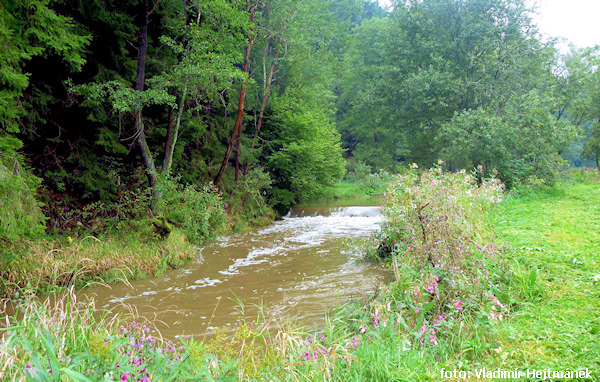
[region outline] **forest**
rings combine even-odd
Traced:
[[[600,163],[600,47],[563,49],[559,40],[542,35],[532,18],[538,12],[527,0],[396,0],[387,9],[374,0],[1,0],[0,5],[0,300],[20,312],[0,326],[0,379],[29,380],[321,380],[439,380],[446,370],[470,370],[476,367],[518,369],[526,366],[588,372],[600,354],[597,309],[598,185]],[[94,304],[78,302],[74,291],[90,284],[138,281],[181,267],[199,255],[199,246],[216,237],[272,224],[296,205],[313,200],[386,194],[381,231],[362,243],[366,260],[385,264],[394,281],[378,289],[370,300],[354,301],[328,316],[324,331],[314,334],[287,327],[272,335],[265,319],[240,325],[233,333],[218,332],[204,342],[182,337],[178,345],[151,336],[149,326],[95,311]],[[52,309],[35,299],[60,292]]]
[[[397,174],[411,162],[427,168],[441,158],[450,172],[482,165],[488,175],[493,168],[508,186],[530,182],[552,183],[564,165],[597,165],[600,146],[598,120],[598,50],[573,48],[567,54],[556,49],[556,41],[543,39],[531,19],[532,12],[522,0],[448,0],[400,1],[387,11],[371,0],[135,1],[7,0],[1,4],[0,172],[1,176],[0,237],[5,243],[34,238],[43,233],[61,234],[86,230],[94,234],[109,230],[122,221],[151,215],[177,223],[177,194],[186,192],[207,203],[223,202],[246,221],[267,215],[272,208],[284,214],[292,204],[323,195],[346,174],[385,171]]]

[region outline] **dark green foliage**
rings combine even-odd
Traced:
[[[51,0],[27,0],[23,1],[5,0],[0,5],[0,45],[2,49],[0,56],[0,84],[2,85],[0,93],[0,126],[4,131],[14,132],[18,131],[19,122],[17,118],[21,116],[26,112],[19,101],[20,97],[29,84],[30,74],[24,68],[26,62],[37,56],[50,56],[61,57],[65,64],[72,70],[80,70],[85,62],[83,55],[85,46],[89,43],[89,36],[82,35],[70,18],[59,15],[49,7]]]

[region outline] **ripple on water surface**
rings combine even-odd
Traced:
[[[134,304],[140,314],[165,321],[165,327],[160,329],[163,335],[171,337],[178,335],[201,335],[215,327],[232,325],[242,317],[235,299],[241,300],[245,305],[247,316],[256,315],[256,305],[263,305],[268,315],[281,319],[298,318],[313,327],[323,324],[323,314],[344,301],[371,293],[377,284],[391,276],[377,264],[358,262],[360,255],[343,244],[345,238],[366,238],[378,229],[381,218],[378,207],[303,207],[293,209],[286,218],[267,227],[224,237],[203,245],[197,258],[185,267],[156,278],[132,283],[132,287],[122,284],[106,288],[98,287],[85,291],[96,295],[97,306],[116,307],[123,303]]]

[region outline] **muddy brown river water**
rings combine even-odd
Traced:
[[[158,327],[163,336],[171,338],[182,335],[202,336],[221,326],[233,326],[243,317],[238,300],[243,302],[245,316],[250,320],[257,315],[257,306],[262,306],[266,317],[282,322],[293,320],[313,329],[323,325],[325,313],[350,299],[363,297],[373,293],[377,285],[385,282],[392,275],[379,265],[359,261],[362,255],[344,243],[350,238],[366,238],[378,229],[381,217],[377,206],[338,207],[317,207],[295,207],[282,221],[278,221],[267,227],[222,237],[200,247],[198,256],[183,268],[168,272],[156,278],[135,282],[131,285],[119,284],[108,287],[95,287],[84,290],[83,294],[96,296],[96,307],[127,311],[123,304],[133,305],[141,316],[162,321]]]

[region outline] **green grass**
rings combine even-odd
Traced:
[[[526,365],[532,368],[546,368],[557,369],[569,367],[573,369],[580,367],[594,369],[596,378],[600,377],[600,184],[596,178],[583,182],[569,182],[552,189],[547,189],[510,198],[503,203],[499,216],[497,230],[498,239],[510,243],[514,249],[511,254],[517,272],[528,274],[537,269],[541,294],[536,298],[521,302],[511,318],[499,328],[499,345],[489,363],[509,368]]]
[[[274,331],[271,322],[263,317],[255,323],[241,325],[235,333],[224,331],[204,343],[185,340],[185,349],[180,348],[167,358],[153,350],[133,350],[132,343],[119,330],[121,320],[105,315],[95,320],[87,309],[79,308],[76,314],[63,314],[75,310],[68,301],[48,315],[48,308],[31,302],[26,305],[26,319],[10,321],[11,330],[1,331],[0,376],[10,381],[33,375],[24,373],[27,365],[70,373],[82,380],[111,375],[118,379],[125,370],[137,373],[141,366],[158,380],[176,372],[181,376],[203,380],[336,381],[439,381],[441,369],[472,371],[479,368],[508,370],[523,369],[579,370],[590,368],[593,381],[600,380],[600,218],[600,177],[583,174],[553,188],[520,191],[500,204],[491,223],[494,243],[504,242],[508,248],[498,254],[511,269],[503,283],[502,291],[493,291],[506,306],[503,320],[491,320],[475,309],[469,313],[454,311],[445,323],[436,327],[438,344],[419,344],[420,333],[409,325],[420,317],[413,310],[399,307],[405,300],[405,292],[414,281],[402,279],[385,287],[372,299],[347,304],[331,317],[322,333],[308,334],[296,326],[280,326]],[[48,380],[59,380],[58,376],[47,373]],[[138,357],[143,358],[143,365],[133,364]],[[133,358],[125,350],[137,354]],[[172,345],[161,343],[163,349]]]
[[[382,204],[382,201],[390,182],[390,178],[371,178],[364,180],[342,180],[330,186],[318,199],[305,201],[299,204],[303,206],[322,205],[325,201],[329,206],[344,205],[367,205]]]
[[[169,237],[163,240],[150,235],[120,234],[107,234],[99,237],[89,236],[82,237],[44,236],[35,241],[23,241],[6,246],[0,250],[0,298],[10,298],[17,291],[26,289],[40,295],[57,292],[74,285],[78,288],[94,282],[109,283],[118,281],[139,279],[160,274],[166,270],[179,267],[196,256],[198,249],[187,241],[186,236],[179,230],[175,230]]]

